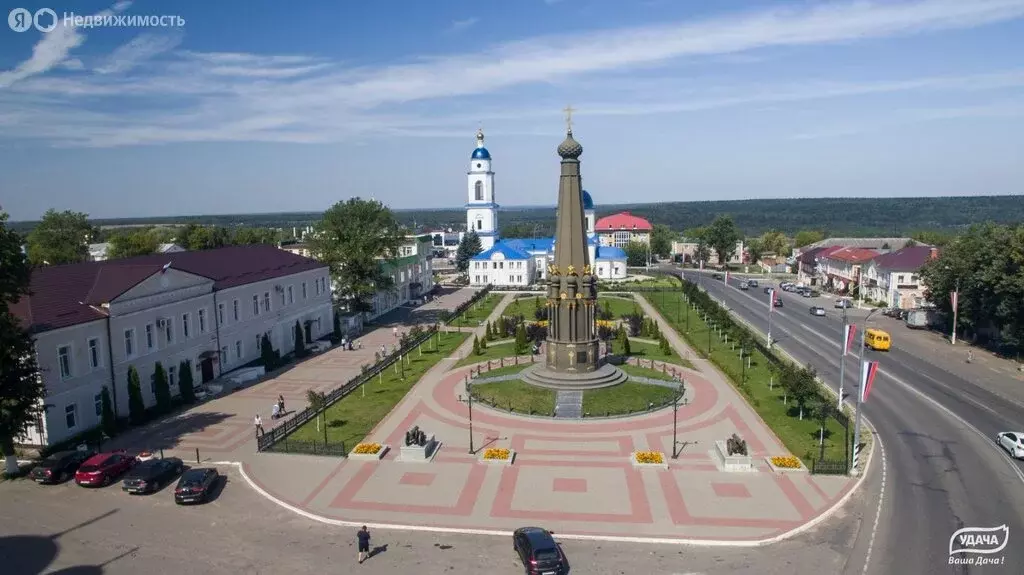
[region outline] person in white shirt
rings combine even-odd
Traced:
[[[264,434],[264,430],[262,424],[262,420],[260,414],[256,413],[254,420],[254,423],[257,436]]]

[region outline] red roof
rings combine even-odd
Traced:
[[[920,270],[929,260],[938,255],[938,250],[929,246],[910,246],[875,258],[875,264],[878,268],[890,271],[896,271],[911,272]],[[933,256],[933,248],[935,251]]]
[[[595,232],[622,230],[652,231],[652,226],[647,220],[633,215],[629,212],[623,212],[621,213],[612,215],[601,218],[595,223]]]
[[[162,269],[169,262],[173,268],[214,280],[214,290],[220,290],[326,267],[318,261],[291,253],[269,245],[245,245],[206,250],[169,253],[94,262],[40,267],[33,270],[31,281],[31,295],[20,300],[12,307],[13,314],[29,326],[32,332],[47,331],[105,318],[105,314],[94,307],[111,301]]]
[[[828,254],[822,254],[818,257],[827,257],[831,259],[857,264],[872,260],[880,254],[875,251],[863,248],[849,247],[840,249]]]

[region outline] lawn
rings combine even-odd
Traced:
[[[651,384],[628,381],[619,385],[593,390],[583,391],[583,412],[592,416],[604,416],[618,414],[623,414],[646,411],[650,403],[659,406],[671,401],[675,393],[674,389]]]
[[[602,310],[609,309],[616,320],[623,316],[640,310],[634,299],[628,296],[606,296],[599,294],[598,299]],[[544,306],[545,298],[538,296],[515,298],[505,309],[503,315],[510,316],[523,315],[527,321],[535,321],[535,310],[540,306]]]
[[[631,376],[636,376],[659,380],[670,381],[674,380],[671,373],[664,373],[659,369],[654,369],[627,364],[625,364],[618,367]]]
[[[491,293],[472,305],[461,314],[448,322],[448,325],[473,327],[485,322],[495,308],[505,296],[504,294],[495,294]]]
[[[511,380],[499,382],[478,384],[473,385],[474,397],[502,409],[509,409],[521,413],[550,415],[554,411],[556,391],[532,385],[519,380]]]
[[[688,361],[681,358],[675,351],[670,348],[670,353],[664,354],[657,344],[640,341],[630,337],[630,357],[636,357],[648,360],[664,361],[669,363],[673,363],[693,369],[693,365]],[[617,342],[613,342],[613,349],[619,352]]]
[[[459,367],[489,360],[498,360],[502,358],[509,358],[515,356],[514,340],[509,342],[498,344],[486,344],[489,346],[479,355],[474,355],[471,350],[466,358],[459,360],[455,367]],[[530,351],[530,344],[528,344],[528,348],[523,355],[528,355]]]
[[[639,280],[627,280],[615,282],[603,282],[599,283],[599,288],[603,291],[611,291],[620,290],[629,291],[630,289],[645,288],[668,287],[680,288],[680,282],[678,278],[663,276],[658,278]]]
[[[403,379],[402,372],[390,367],[378,377],[363,385],[364,389],[354,391],[328,408],[323,418],[326,422],[326,436],[328,444],[339,444],[343,442],[347,449],[351,449],[365,438],[368,433],[392,410],[423,375],[440,360],[450,355],[468,337],[468,333],[450,332],[434,337],[422,346],[422,355],[417,351],[408,354]],[[323,443],[324,439],[324,429],[317,430],[317,424],[315,420],[307,423],[288,436],[288,440]]]
[[[714,333],[704,322],[699,313],[688,308],[678,293],[672,293],[668,298],[648,293],[649,301],[699,353],[709,357],[727,376],[792,454],[802,459],[810,467],[810,458],[819,458],[819,425],[806,409],[802,421],[795,403],[792,399],[783,404],[784,390],[778,383],[778,377],[770,367],[770,362],[756,349],[750,357],[750,367],[745,369],[739,355],[739,350],[734,350]],[[826,426],[825,457],[831,460],[841,460],[845,457],[844,430],[841,424],[834,419],[829,419]],[[776,384],[770,389],[770,381]]]

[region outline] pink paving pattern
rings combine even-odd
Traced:
[[[421,473],[409,472],[403,474],[400,480],[400,484],[405,485],[410,485],[427,487],[431,485],[436,477],[436,474],[430,473]]]
[[[752,496],[746,486],[741,483],[712,482],[711,486],[714,492],[718,497],[739,498],[749,498]]]
[[[583,493],[587,492],[587,480],[579,478],[565,478],[557,477],[553,479],[551,490],[554,492],[579,493]]]

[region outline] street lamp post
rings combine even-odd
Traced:
[[[473,428],[472,409],[473,401],[471,389],[472,387],[472,382],[468,374],[466,377],[466,385],[468,410],[469,422],[469,454],[475,454],[474,443]]]
[[[842,409],[844,379],[845,375],[845,359],[847,351],[847,344],[846,337],[848,322],[847,309],[844,302],[843,311],[843,324],[841,332],[840,372],[838,388],[838,400],[837,409],[841,411]]]
[[[680,400],[685,396],[685,380],[680,379],[679,389],[674,399],[673,406],[673,443],[672,458],[676,460],[678,456],[677,427],[677,414]]]
[[[958,314],[959,300],[959,288],[960,280],[957,276],[953,300],[953,323],[951,337],[951,345],[955,345],[957,337]]]
[[[860,441],[861,411],[862,411],[861,400],[863,393],[861,387],[865,384],[860,379],[863,372],[866,333],[867,329],[868,320],[877,310],[877,308],[872,310],[865,318],[861,333],[861,342],[859,356],[860,369],[858,375],[858,382],[853,447],[853,456],[851,460],[851,473],[854,473],[859,451]]]

